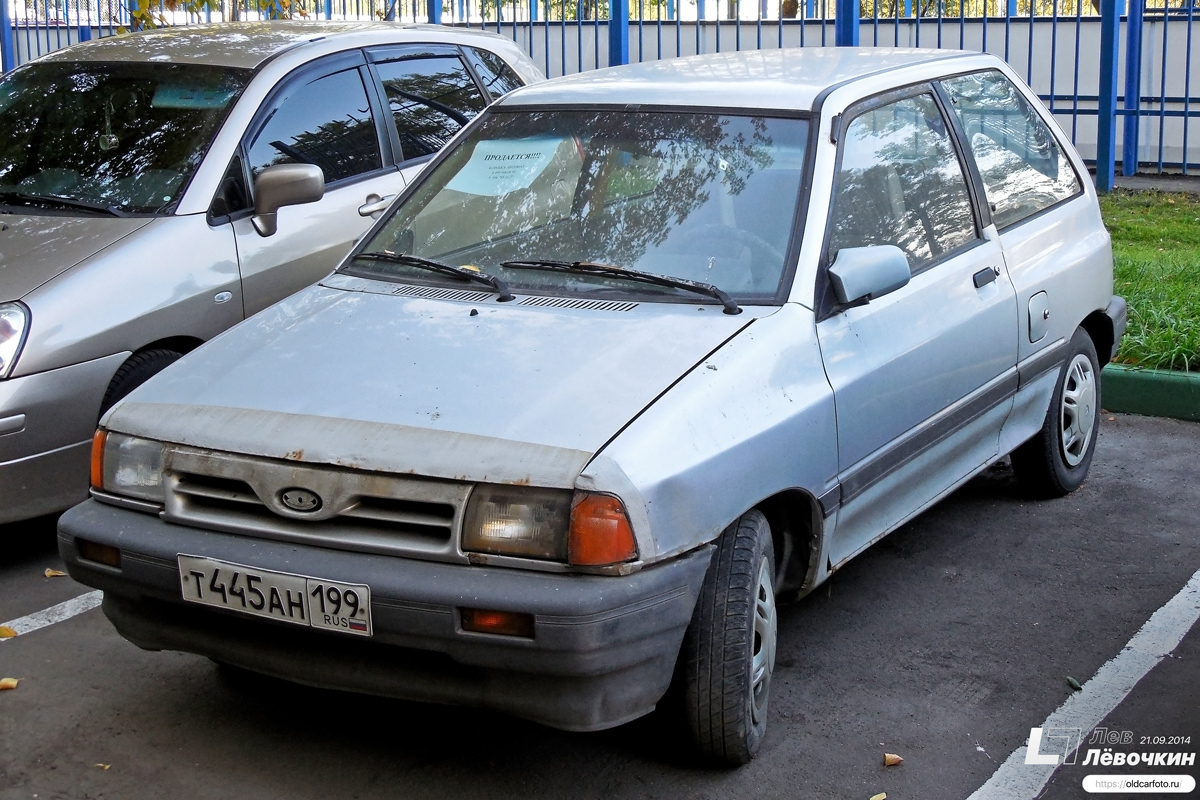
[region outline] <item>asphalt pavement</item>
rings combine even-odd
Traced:
[[[0,643],[0,677],[21,678],[17,690],[0,692],[0,800],[23,798],[520,798],[872,798],[966,798],[987,784],[1003,762],[1074,693],[1067,676],[1085,686],[1200,569],[1200,424],[1106,414],[1091,475],[1080,491],[1057,501],[1030,501],[1021,496],[1004,461],[843,568],[812,596],[783,608],[767,738],[759,758],[740,770],[713,770],[692,761],[669,702],[652,716],[593,735],[564,733],[490,712],[393,701],[306,688],[222,668],[191,655],[143,652],[118,637],[98,609]],[[1106,715],[1100,726],[1152,742],[1138,750],[1200,751],[1200,630],[1195,628]],[[45,578],[43,570],[59,566],[50,522],[0,528],[0,624],[88,592],[68,577]],[[1060,767],[1040,794],[1048,799],[1085,797],[1080,781],[1096,769],[1076,764]],[[1155,748],[1155,737],[1189,737],[1189,744]],[[902,755],[902,765],[884,767],[884,752]],[[1195,766],[1153,770],[1200,776]]]

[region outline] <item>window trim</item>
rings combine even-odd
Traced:
[[[987,242],[983,230],[986,226],[981,215],[979,198],[974,191],[974,162],[967,162],[956,121],[939,99],[935,78],[888,90],[856,100],[834,118],[834,132],[836,136],[836,151],[829,204],[826,213],[825,227],[816,276],[814,312],[817,324],[849,308],[865,305],[870,301],[864,300],[842,305],[836,298],[828,271],[834,260],[830,252],[835,217],[836,183],[842,165],[845,137],[850,125],[862,114],[877,108],[924,94],[930,95],[943,118],[955,154],[963,174],[975,232],[975,238],[938,256],[914,270],[910,269],[913,278],[964,254]]]
[[[938,91],[945,93],[946,107],[952,110],[952,101],[948,91],[942,86],[942,82],[955,78],[986,73],[995,73],[1007,81],[1030,106],[1041,121],[1051,139],[1059,149],[1075,176],[1077,187],[1077,191],[1019,220],[1007,224],[1003,227],[997,226],[997,231],[1002,234],[1033,220],[1087,193],[1085,181],[1069,151],[1046,118],[1046,114],[1054,115],[1047,108],[1044,113],[1037,105],[1033,104],[1020,85],[998,67],[967,70],[941,76],[933,81]],[[971,162],[973,172],[979,174],[981,206],[986,209],[990,221],[991,209],[973,151],[970,148],[964,129],[962,129],[963,148]],[[957,124],[959,122],[957,114],[952,114]]]

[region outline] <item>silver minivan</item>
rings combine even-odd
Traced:
[[[61,510],[86,497],[88,450],[99,414],[149,376],[226,328],[329,273],[369,224],[445,142],[493,99],[543,76],[513,42],[495,35],[434,26],[405,26],[385,23],[277,22],[198,26],[105,38],[52,53],[0,78],[0,351],[0,524]]]

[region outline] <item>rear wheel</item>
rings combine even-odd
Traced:
[[[181,357],[181,353],[166,349],[152,349],[135,353],[115,373],[107,389],[100,408],[100,416],[104,415],[112,406],[154,375]]]
[[[1062,497],[1078,488],[1086,478],[1093,456],[1098,435],[1100,411],[1100,369],[1094,345],[1088,333],[1081,328],[1074,333],[1067,359],[1058,381],[1041,431],[1011,454],[1016,479],[1032,494],[1041,497]]]
[[[683,644],[682,661],[685,710],[695,746],[706,759],[730,765],[746,764],[758,752],[765,734],[771,677],[774,665],[777,635],[777,618],[773,582],[775,571],[771,533],[766,518],[756,509],[745,514],[722,533]]]

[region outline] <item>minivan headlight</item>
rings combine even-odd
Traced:
[[[2,303],[0,307],[0,379],[8,378],[19,356],[25,340],[29,321],[29,312],[22,303]]]
[[[99,490],[117,495],[159,503],[164,503],[163,486],[163,467],[165,446],[159,442],[101,430],[97,432],[93,442],[92,465],[92,485]]]

